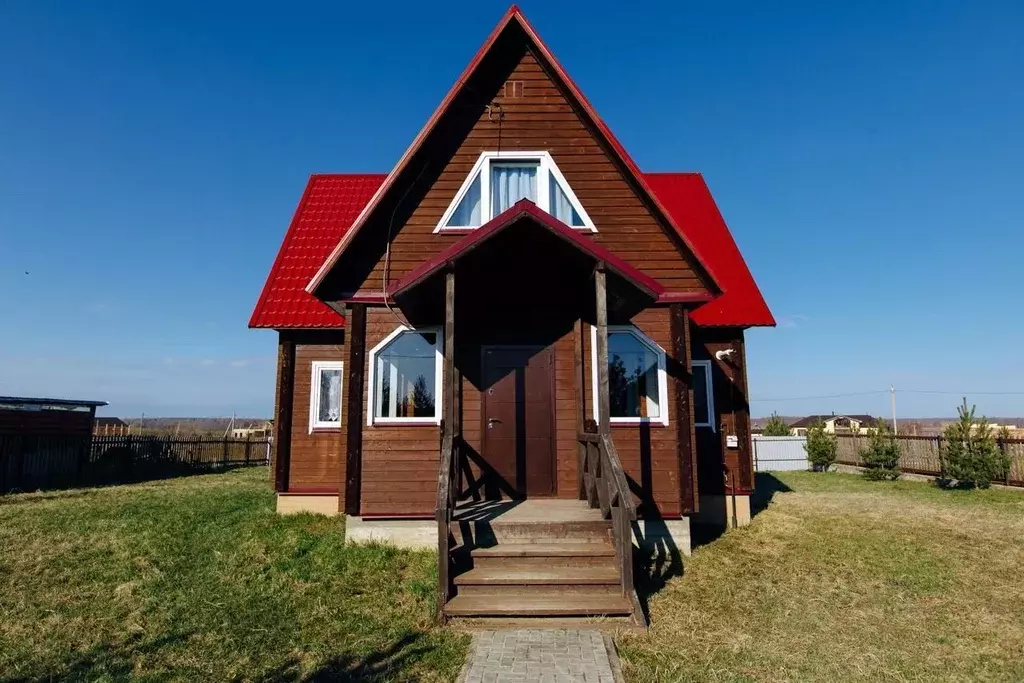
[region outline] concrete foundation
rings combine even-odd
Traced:
[[[403,520],[371,519],[349,516],[346,520],[346,543],[363,543],[374,542],[387,544],[402,548],[436,550],[438,545],[437,522],[433,520]]]
[[[333,495],[278,494],[277,499],[276,509],[279,514],[311,513],[332,516],[338,515],[339,501],[339,496]]]
[[[729,528],[749,525],[751,521],[751,508],[750,495],[700,495],[700,512],[692,518],[695,524]]]
[[[688,518],[673,520],[650,520],[640,519],[634,523],[633,532],[633,541],[642,554],[670,557],[675,556],[690,556],[692,547],[690,522]]]

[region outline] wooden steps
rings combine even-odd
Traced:
[[[624,617],[631,615],[632,607],[629,599],[618,595],[603,596],[581,595],[564,595],[551,593],[523,596],[474,596],[458,595],[445,606],[445,614],[449,616],[464,617],[530,617],[567,616],[577,617],[612,616]]]
[[[603,617],[627,625],[632,624],[633,606],[631,599],[622,595],[621,578],[612,539],[611,523],[581,501],[531,501],[510,508],[493,504],[470,507],[456,517],[462,536],[462,547],[454,554],[458,559],[453,568],[455,594],[443,608],[446,618],[459,618],[461,623],[555,619],[571,622]]]

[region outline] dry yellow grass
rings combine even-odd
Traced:
[[[651,598],[652,627],[649,633],[622,637],[618,643],[629,681],[1024,681],[1024,491],[943,491],[919,482],[872,483],[844,474],[783,473],[778,476],[793,491],[776,494],[771,505],[747,528],[734,531],[695,552],[684,573]]]

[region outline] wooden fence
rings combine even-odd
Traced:
[[[237,467],[264,465],[269,463],[271,452],[271,440],[237,440],[204,436],[98,436],[0,435],[0,493],[90,486],[156,479]]]
[[[942,457],[945,439],[941,436],[901,436],[896,437],[900,447],[900,468],[902,472],[942,477],[944,473]],[[1024,486],[1024,439],[998,440],[1000,447],[1010,455],[1010,467],[1001,483],[1012,486]],[[869,437],[865,435],[837,435],[838,444],[837,463],[858,466],[863,466],[859,453],[868,447]]]

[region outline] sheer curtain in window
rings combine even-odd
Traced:
[[[491,164],[491,217],[497,216],[521,199],[525,198],[537,202],[537,164]]]
[[[340,390],[341,374],[340,370],[322,370],[320,377],[320,393],[318,422],[336,422],[340,420]]]

